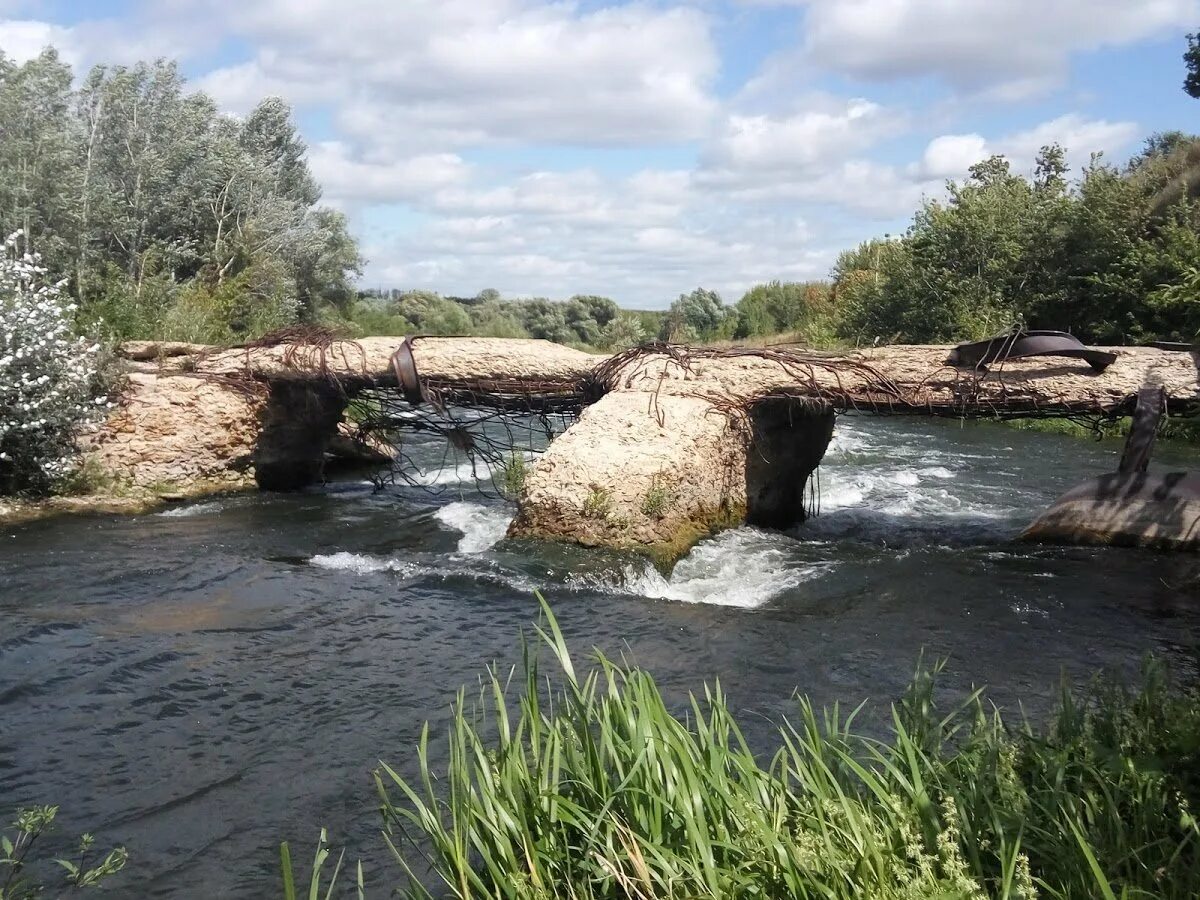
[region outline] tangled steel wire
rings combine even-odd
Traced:
[[[785,398],[805,412],[907,413],[960,418],[1064,418],[1085,424],[1099,434],[1106,422],[1128,413],[1133,403],[1114,402],[1111,392],[1084,390],[1067,396],[1042,381],[1044,371],[1033,367],[1011,372],[1002,364],[987,371],[945,367],[932,348],[918,348],[910,360],[902,354],[889,361],[871,353],[831,353],[791,347],[692,347],[654,342],[607,357],[582,377],[421,378],[421,404],[406,403],[395,390],[378,389],[369,396],[376,398],[359,423],[360,432],[393,445],[397,462],[390,479],[430,488],[444,484],[444,468],[465,458],[473,480],[487,483],[503,494],[516,458],[529,459],[578,418],[582,410],[613,391],[636,391],[647,396],[648,411],[663,426],[666,417],[659,403],[662,392],[705,399],[711,413],[725,416],[733,427],[745,426],[757,403]],[[446,455],[431,463],[427,446],[434,437],[442,442]],[[420,454],[411,453],[414,435],[424,441]]]

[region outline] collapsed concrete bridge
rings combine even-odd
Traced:
[[[511,415],[555,413],[573,424],[553,440],[516,489],[517,512],[510,534],[640,551],[670,562],[715,528],[744,521],[778,528],[799,522],[807,513],[806,485],[828,446],[837,412],[851,410],[974,418],[1119,416],[1132,412],[1139,389],[1149,384],[1162,386],[1172,415],[1200,412],[1200,371],[1192,353],[1147,348],[1110,348],[1115,358],[1101,373],[1074,358],[1010,359],[971,369],[948,367],[946,346],[891,346],[836,354],[788,348],[722,350],[653,345],[605,358],[540,341],[469,338],[416,338],[410,346],[420,394],[401,393],[403,374],[392,359],[402,339],[380,336],[348,342],[298,335],[231,350],[160,344],[127,345],[130,384],[120,409],[93,441],[89,452],[102,466],[141,483],[199,482],[217,487],[254,480],[265,489],[294,489],[319,477],[326,454],[339,442],[346,406],[358,396],[387,397],[384,412],[366,416],[366,428],[402,444],[405,427],[433,427],[468,455],[478,448],[469,426],[452,412],[465,407]],[[408,414],[411,400],[437,411],[440,423]]]

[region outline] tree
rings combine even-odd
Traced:
[[[724,306],[721,297],[716,292],[702,288],[698,288],[688,294],[682,294],[671,306],[662,324],[659,336],[661,340],[672,341],[707,340],[716,336],[720,328],[726,323],[729,312]]]
[[[567,323],[564,303],[555,303],[543,297],[520,302],[520,309],[523,326],[532,337],[560,343],[565,343],[575,340],[577,336]]]
[[[1184,91],[1191,97],[1200,99],[1200,34],[1188,34],[1187,39],[1187,48],[1183,57],[1187,72],[1183,87]]]
[[[647,339],[648,334],[644,326],[637,316],[629,313],[621,313],[606,325],[600,339],[598,347],[612,351],[619,351],[642,344]]]
[[[28,249],[41,255],[47,264],[63,271],[78,223],[72,200],[77,173],[73,166],[70,127],[71,99],[71,72],[51,48],[18,68],[0,56],[0,235],[20,229]]]
[[[736,304],[737,324],[733,336],[739,338],[799,331],[821,312],[827,301],[828,286],[820,283],[802,283],[773,281],[752,287]]]
[[[580,341],[590,345],[597,345],[606,326],[615,319],[619,311],[615,302],[607,298],[589,295],[575,295],[564,305],[564,317],[567,325],[573,330]]]

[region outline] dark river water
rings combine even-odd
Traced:
[[[949,658],[943,681],[950,692],[985,684],[999,703],[1044,710],[1063,673],[1084,678],[1103,668],[1129,677],[1150,650],[1168,658],[1185,677],[1195,677],[1200,639],[1200,597],[1179,587],[1193,573],[1191,560],[1126,550],[1039,548],[1014,544],[1011,537],[1055,497],[1082,479],[1114,469],[1120,446],[981,425],[883,418],[842,418],[821,472],[822,514],[789,536],[739,528],[705,540],[666,578],[644,563],[594,552],[501,541],[511,509],[481,497],[452,472],[439,477],[447,493],[436,499],[407,487],[374,493],[369,483],[345,482],[301,495],[219,498],[142,516],[57,518],[0,531],[0,818],[22,804],[61,803],[64,831],[94,830],[103,844],[127,844],[132,860],[108,895],[136,897],[278,897],[277,846],[285,838],[306,862],[321,825],[363,859],[377,894],[400,880],[379,839],[370,770],[381,757],[405,774],[415,773],[413,748],[426,718],[440,733],[456,688],[476,680],[486,662],[514,662],[518,632],[538,616],[533,590],[543,590],[580,655],[594,645],[650,668],[673,698],[719,676],[756,741],[791,708],[797,688],[818,701],[898,698],[919,656]],[[1158,468],[1200,465],[1187,448],[1159,447]]]

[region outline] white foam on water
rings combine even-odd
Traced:
[[[921,469],[920,474],[939,479],[952,479],[957,477],[956,473],[942,466],[934,466]]]
[[[450,468],[444,468],[422,472],[413,479],[418,485],[427,486],[447,485],[489,480],[490,476],[489,470],[486,464],[481,462],[473,465],[469,460]]]
[[[215,501],[177,507],[161,511],[155,515],[162,517],[177,518],[214,514],[222,511],[223,507],[222,503]]]
[[[405,571],[413,568],[411,564],[405,564],[398,561],[343,551],[330,554],[315,555],[309,560],[310,564],[320,568],[341,571],[349,571],[359,574],[366,574],[385,571]]]
[[[459,553],[475,554],[487,551],[504,537],[513,516],[510,509],[463,501],[456,501],[440,508],[434,515],[438,521],[462,533],[458,546]]]
[[[794,555],[795,542],[781,535],[769,534],[750,528],[737,528],[701,542],[677,564],[668,578],[649,564],[626,566],[621,572],[610,575],[575,575],[568,578],[568,584],[591,589],[689,603],[702,603],[751,609],[760,607],[781,594],[829,569],[832,564],[808,564],[798,561]]]
[[[823,471],[820,478],[821,491],[820,496],[820,505],[822,510],[826,510],[859,506],[865,501],[866,494],[861,483],[837,473]]]
[[[468,564],[441,561],[434,564],[342,551],[330,554],[316,555],[309,559],[310,565],[327,570],[348,572],[358,575],[389,573],[406,578],[429,578],[444,579],[457,577],[502,585],[523,593],[531,594],[544,585],[538,585],[519,574],[507,571],[495,564],[481,565],[473,560]]]

